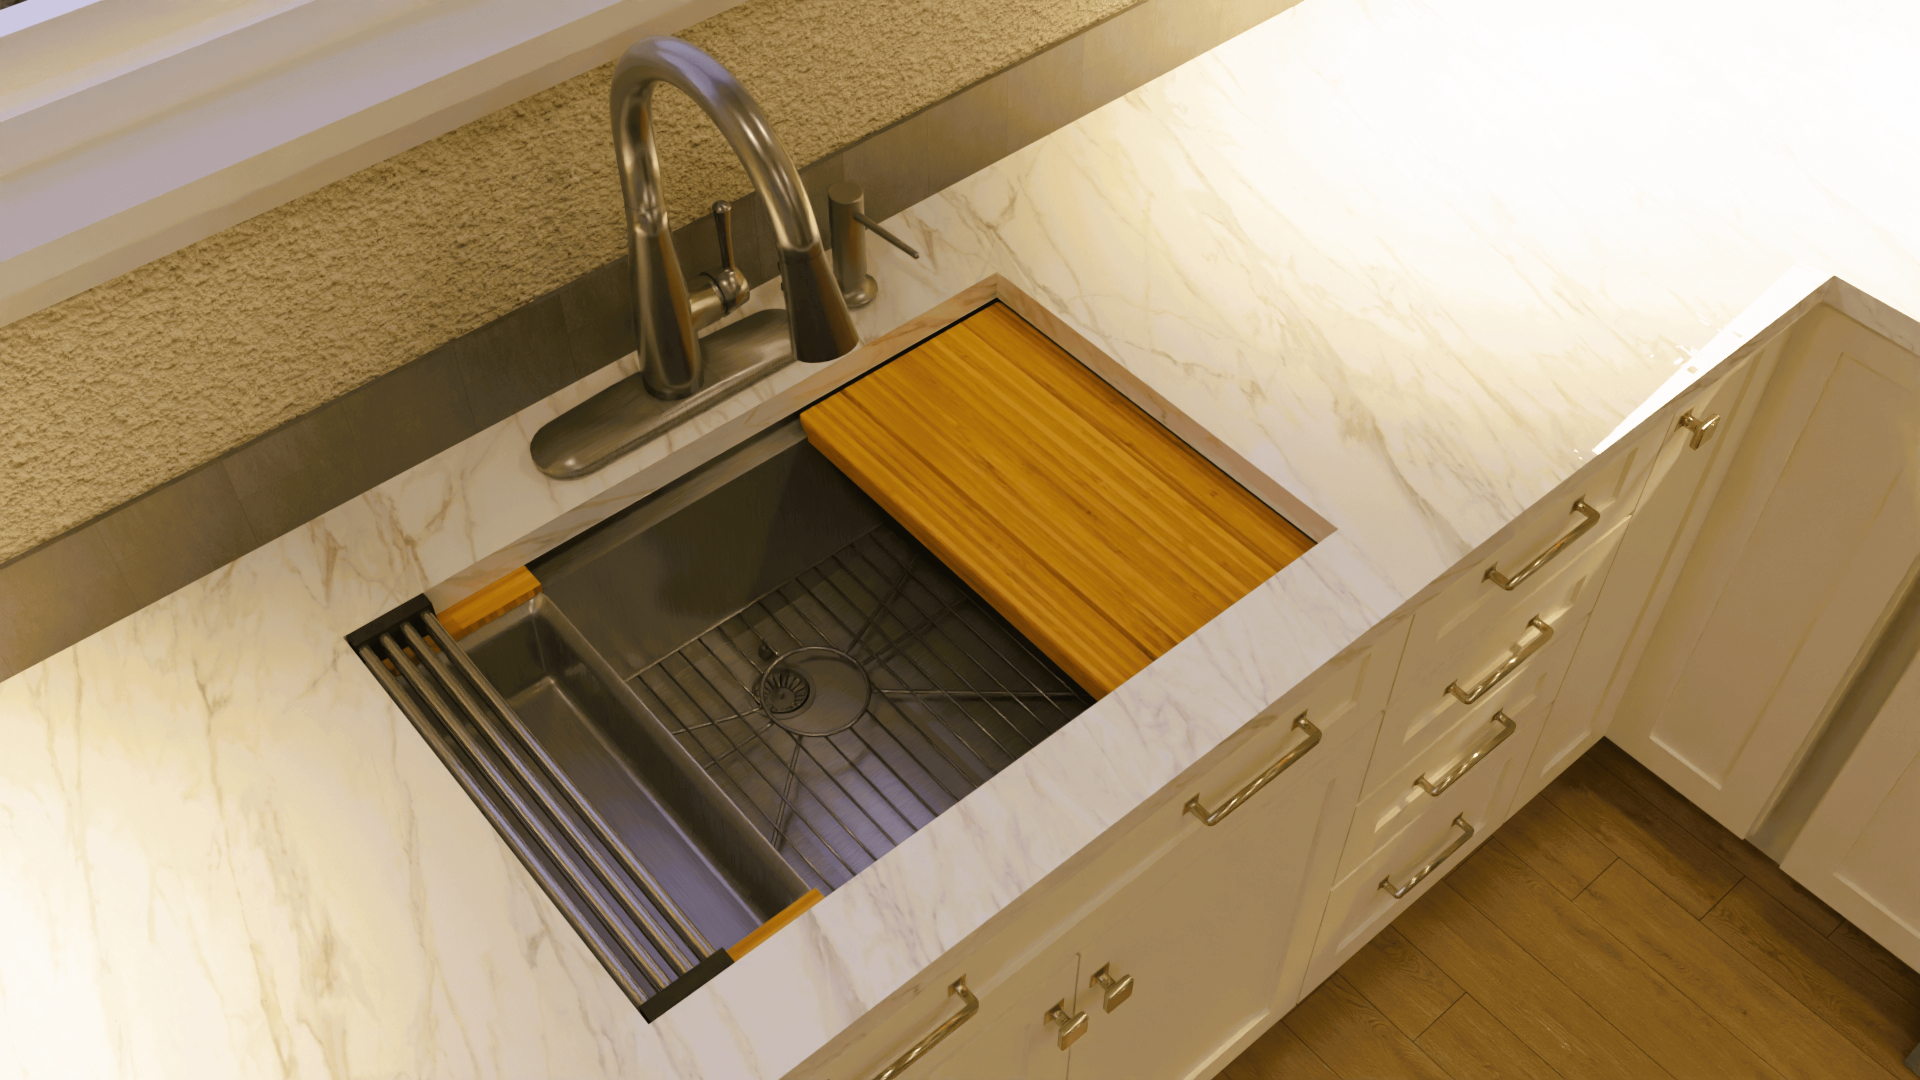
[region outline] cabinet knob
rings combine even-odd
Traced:
[[[1721,415],[1716,414],[1703,420],[1695,416],[1691,409],[1678,420],[1679,426],[1692,432],[1689,445],[1689,449],[1698,449],[1709,439],[1721,421]]]
[[[1045,1013],[1044,1022],[1057,1028],[1057,1043],[1060,1050],[1066,1050],[1086,1033],[1088,1026],[1088,1014],[1084,1012],[1070,1014],[1066,1011],[1064,998]]]
[[[1088,986],[1092,987],[1099,986],[1103,991],[1103,1008],[1105,1012],[1111,1013],[1131,997],[1134,987],[1134,980],[1132,976],[1124,976],[1116,981],[1110,970],[1112,964],[1105,964],[1092,975]]]

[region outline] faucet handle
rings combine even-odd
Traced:
[[[707,272],[703,275],[712,283],[721,305],[720,313],[730,312],[744,302],[751,289],[737,266],[732,225],[733,205],[722,199],[712,204],[712,213],[715,221],[722,264],[720,268]]]
[[[920,253],[914,248],[875,221],[859,209],[855,209],[850,212],[854,221],[868,229],[899,250],[917,260],[921,258]]]
[[[732,223],[733,207],[730,202],[720,200],[714,202],[711,209],[716,224],[723,271],[739,274],[735,253]]]

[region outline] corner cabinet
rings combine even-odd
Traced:
[[[1821,305],[1787,332],[1779,362],[1759,394],[1747,432],[1704,519],[1608,730],[1613,740],[1738,835],[1750,835],[1807,749],[1879,629],[1920,553],[1920,378],[1914,356],[1839,311]]]

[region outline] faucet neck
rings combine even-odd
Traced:
[[[639,347],[648,387],[660,397],[682,397],[699,389],[701,372],[699,341],[685,275],[675,252],[660,183],[654,136],[652,95],[657,83],[668,83],[694,99],[729,143],[767,208],[779,253],[793,355],[802,362],[824,362],[846,354],[859,344],[858,332],[832,272],[803,182],[752,97],[726,69],[697,47],[671,37],[649,37],[629,49],[616,68],[610,99],[612,126],[625,204],[636,291]]]

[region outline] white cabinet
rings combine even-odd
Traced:
[[[1920,827],[1920,658],[1911,661],[1782,860],[1783,869],[1909,965],[1920,969],[1920,845],[1915,842]]]
[[[1621,746],[1737,834],[1747,836],[1800,757],[1920,552],[1920,377],[1911,355],[1830,307],[1815,308],[1796,325],[1758,408],[1631,680],[1609,733]]]

